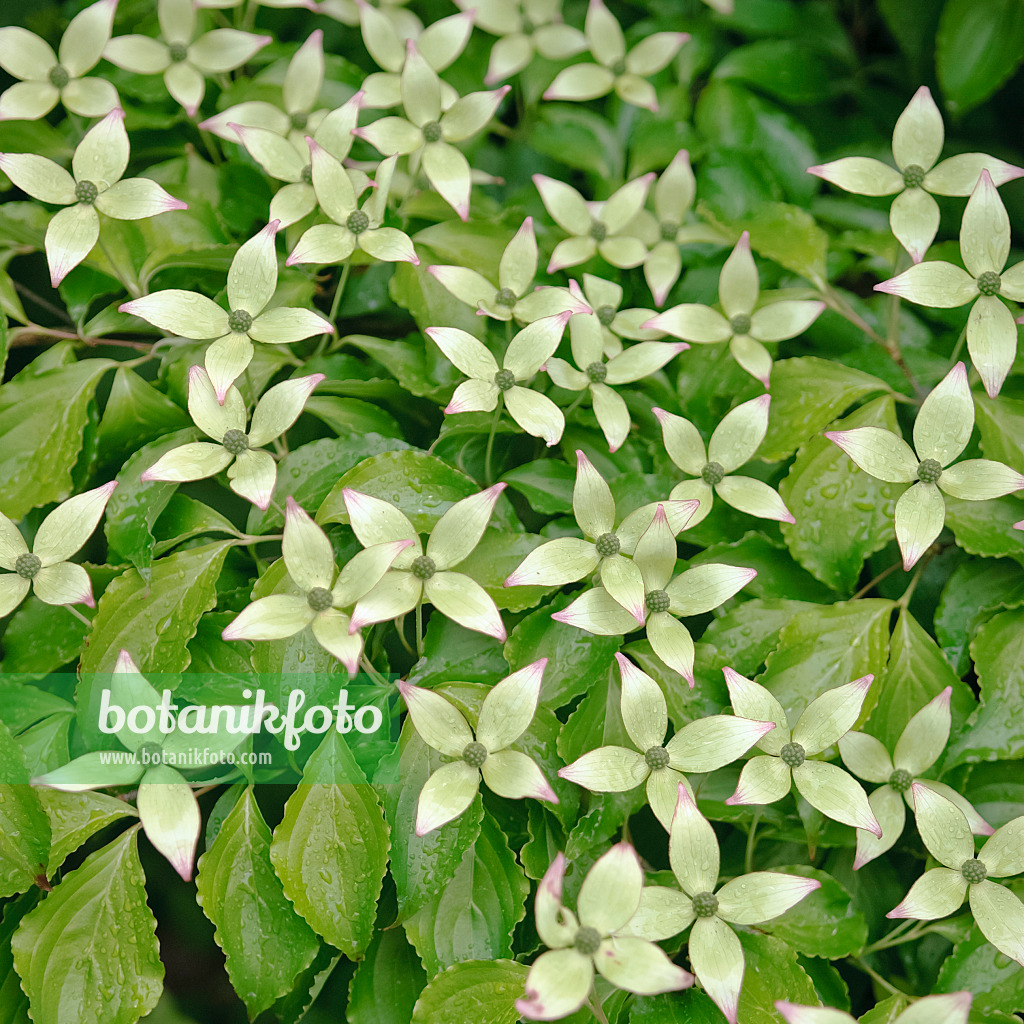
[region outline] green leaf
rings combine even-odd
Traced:
[[[397,305],[409,311],[421,332],[428,327],[442,325],[462,329],[482,339],[486,335],[487,326],[485,318],[477,316],[476,311],[460,301],[443,287],[427,270],[427,265],[440,261],[429,258],[429,248],[425,254],[420,252],[421,262],[418,267],[408,263],[397,264],[389,285],[390,296]],[[429,381],[435,385],[439,382],[436,376],[423,374],[421,378],[424,382]],[[426,394],[421,390],[409,389],[415,394]],[[458,372],[451,368],[453,375]],[[399,376],[400,382],[406,385]]]
[[[339,434],[355,433],[360,434],[375,433],[384,436],[401,438],[402,432],[397,421],[389,413],[375,405],[359,399],[326,395],[314,395],[306,400],[304,411],[317,417]]]
[[[996,828],[1015,818],[1024,815],[1024,776],[1021,772],[1019,761],[995,761],[973,765],[963,792],[985,819]]]
[[[0,722],[0,899],[32,889],[39,875],[45,875],[50,843],[50,825],[36,790],[28,784],[29,774],[22,749],[11,735],[6,725]]]
[[[7,726],[15,736],[47,716],[56,712],[73,712],[73,705],[57,695],[32,684],[14,680],[9,676],[5,679],[0,675],[0,721]]]
[[[466,628],[439,614],[430,616],[424,638],[424,655],[407,674],[406,681],[413,685],[431,687],[453,680],[472,682],[490,682],[507,674],[508,668],[503,656],[501,643],[493,638]]]
[[[34,595],[30,595],[13,614],[3,637],[3,660],[0,664],[4,672],[28,673],[42,675],[56,671],[76,659],[82,650],[89,626],[71,614],[66,607],[47,604],[41,601]]]
[[[971,554],[1000,557],[1008,556],[1024,563],[1024,552],[1021,545],[1021,531],[1013,529],[1013,524],[1024,516],[1024,503],[1011,495],[984,501],[973,501],[958,499],[945,495],[946,512],[945,523],[953,532],[959,546]]]
[[[553,459],[542,459],[521,465],[506,473],[501,479],[526,497],[534,511],[547,515],[553,515],[573,512],[572,499],[576,473],[567,463]]]
[[[1024,968],[1001,953],[985,939],[975,924],[966,939],[956,945],[943,962],[933,992],[969,991],[974,994],[972,1012],[998,1011],[1005,1013],[1015,1013],[1024,1003]]]
[[[767,657],[777,644],[780,631],[796,613],[814,607],[808,602],[777,599],[767,600],[757,598],[738,605],[719,618],[713,619],[702,637],[703,641],[716,647],[727,664],[742,675],[751,676],[761,667]]]
[[[403,922],[407,934],[430,976],[460,961],[494,959],[513,955],[512,933],[525,914],[525,905],[530,886],[509,845],[509,840],[491,816],[485,813],[480,833],[473,847],[466,851],[456,872],[441,892]]]
[[[184,428],[192,424],[189,415],[177,405],[130,369],[121,367],[116,371],[100,424],[97,440],[106,457],[126,451],[135,451],[140,446],[170,431]]]
[[[516,612],[535,606],[547,595],[555,591],[555,587],[530,586],[504,587],[504,581],[522,562],[528,554],[546,540],[537,534],[515,533],[491,528],[486,530],[473,552],[455,568],[480,584],[494,601],[498,608]]]
[[[357,966],[352,978],[345,1013],[347,1024],[408,1024],[416,1001],[427,980],[418,956],[401,928],[391,928],[376,933],[362,960]]]
[[[705,993],[695,988],[691,988],[683,991],[663,995],[638,998],[631,1007],[628,1020],[630,1024],[720,1024],[723,1019],[722,1013]]]
[[[411,395],[429,399],[443,405],[463,375],[441,353],[437,346],[417,334],[405,339],[385,339],[362,335],[349,335],[344,341],[369,355],[397,380],[399,386]],[[479,336],[487,329],[481,324],[482,318],[473,314],[471,323],[465,318],[470,308],[445,291],[448,301],[458,306],[458,313],[453,306],[452,315],[461,321],[457,326]],[[443,287],[430,274],[426,287],[432,291]],[[448,324],[449,320],[440,320],[436,323]],[[385,385],[395,386],[393,382],[385,381]]]
[[[249,786],[230,812],[212,844],[198,860],[197,901],[216,929],[214,938],[225,954],[225,965],[232,985],[245,1004],[251,1020],[292,989],[299,974],[310,965],[319,948],[318,939],[285,896],[270,859],[271,835]]]
[[[433,978],[417,1001],[413,1013],[412,1024],[464,1024],[468,1021],[485,1021],[489,1024],[517,1024],[520,1018],[515,1006],[515,1001],[523,995],[528,968],[524,965],[508,960],[468,961],[455,965]]]
[[[85,841],[108,825],[129,816],[137,816],[135,809],[129,803],[102,793],[89,791],[70,793],[43,787],[38,790],[39,799],[48,817],[52,836],[48,858],[47,877],[54,877],[68,856],[80,847]]]
[[[807,974],[799,964],[796,952],[784,941],[771,935],[739,931],[739,935],[745,958],[745,974],[739,1002],[738,1024],[779,1024],[784,1020],[774,1007],[775,1001],[781,999],[804,1005],[813,1005],[817,1002],[813,984]]]
[[[1015,399],[1002,395],[994,399],[984,394],[974,395],[978,429],[981,436],[981,447],[986,458],[1004,463],[1019,471],[1024,473],[1024,400]]]
[[[762,40],[732,49],[716,66],[713,77],[720,79],[737,78],[745,81],[787,103],[796,105],[817,103],[830,90],[830,72],[820,53],[797,41],[788,40]]]
[[[152,529],[156,542],[153,549],[154,555],[161,556],[187,540],[210,533],[238,535],[238,531],[228,519],[207,505],[180,493],[174,493]]]
[[[81,866],[69,873],[39,905],[23,918],[13,939],[14,964],[30,1000],[34,1024],[63,1024],[70,1019],[87,1024],[132,1024],[153,1009],[161,995],[164,971],[155,934],[156,922],[146,900],[145,879],[138,855],[138,825],[88,857]]]
[[[940,21],[936,44],[936,67],[947,105],[952,113],[960,115],[982,103],[1000,88],[1016,70],[1024,55],[1024,25],[1019,6],[1014,0],[947,0]]]
[[[892,1024],[908,1005],[909,1000],[899,995],[894,995],[877,1003],[859,1019],[866,1024]]]
[[[602,180],[622,178],[624,167],[624,157],[621,140],[606,120],[599,115],[578,105],[546,103],[539,106],[540,118],[531,126],[530,147],[566,166],[595,173]]]
[[[28,1014],[29,1002],[14,968],[11,941],[23,917],[36,906],[42,891],[36,889],[15,900],[7,901],[3,907],[0,925],[0,1019],[6,1024],[29,1024],[30,1018]]]
[[[307,761],[300,784],[286,804],[283,819],[274,832],[270,856],[285,894],[308,924],[329,943],[351,958],[356,958],[370,943],[389,847],[388,831],[379,802],[367,783],[339,783],[340,779],[353,780],[364,778],[341,733],[331,730]]]

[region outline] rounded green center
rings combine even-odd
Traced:
[[[607,365],[602,362],[595,361],[587,366],[584,372],[591,383],[604,383],[608,373]]]
[[[360,210],[356,210],[349,215],[346,222],[346,226],[352,234],[358,235],[366,231],[369,227],[369,218],[367,214]]]
[[[597,308],[595,312],[601,325],[607,327],[611,325],[617,313],[616,309],[613,306],[605,304]]]
[[[442,137],[442,128],[439,122],[433,121],[423,125],[422,131],[425,142],[432,143],[440,141]]]
[[[607,235],[607,227],[602,223],[596,220],[594,220],[591,225],[589,233],[591,238],[598,242],[603,242]]]
[[[136,751],[136,758],[140,763],[150,765],[163,763],[163,748],[162,744],[154,742],[145,742]]]
[[[645,760],[649,768],[653,770],[657,770],[662,769],[668,766],[670,762],[670,754],[664,746],[656,745],[649,748],[645,753]]]
[[[291,114],[290,117],[290,123],[292,128],[298,130],[304,129],[306,127],[308,120],[308,113],[299,111]]]
[[[70,82],[70,74],[64,66],[58,63],[51,68],[48,74],[48,78],[51,85],[58,89],[64,88]]]
[[[300,176],[302,182],[308,185],[312,185],[312,169],[311,164],[307,164],[301,171]]]
[[[749,333],[752,323],[751,316],[744,314],[739,314],[732,317],[729,322],[730,328],[734,335],[745,335]]]
[[[495,297],[495,304],[506,308],[510,308],[514,306],[517,300],[517,295],[511,288],[501,288],[497,293]]]
[[[903,170],[903,178],[904,186],[909,189],[918,188],[923,184],[926,172],[920,165],[910,165]]]
[[[616,534],[612,532],[606,532],[598,537],[595,544],[598,554],[603,558],[610,557],[619,553],[621,545],[620,541]]]
[[[903,793],[909,790],[913,782],[913,777],[910,772],[904,769],[896,769],[890,776],[888,783],[890,787],[899,793]]]
[[[573,945],[576,951],[586,956],[592,956],[597,953],[601,943],[602,938],[600,933],[597,929],[590,926],[585,926],[580,928],[576,934]]]
[[[465,746],[462,753],[462,758],[466,764],[474,768],[480,768],[484,763],[488,756],[488,752],[485,746],[481,742],[472,741]]]
[[[645,598],[645,605],[648,612],[652,613],[668,612],[671,602],[670,595],[664,590],[654,590],[646,593]]]
[[[977,884],[986,880],[988,873],[987,869],[983,862],[975,858],[973,858],[964,862],[960,870],[961,874],[965,881],[971,884]]]
[[[41,561],[37,555],[30,553],[25,553],[18,556],[15,562],[15,570],[16,574],[25,579],[31,579],[35,577],[42,567]]]
[[[723,466],[717,462],[709,462],[701,469],[701,479],[707,484],[711,486],[715,486],[723,480],[726,474]]]
[[[621,59],[613,64],[610,69],[614,75],[619,76],[624,75],[627,69],[625,61]]]
[[[524,15],[521,21],[521,33],[525,35],[530,35],[534,32],[536,27],[532,21],[528,17]]]
[[[415,558],[411,565],[411,572],[417,578],[424,581],[431,579],[436,572],[436,565],[433,559],[426,555],[422,555]]]
[[[315,587],[307,593],[307,602],[310,608],[317,613],[325,611],[333,606],[333,596],[330,590],[323,587]]]
[[[495,373],[494,382],[500,391],[504,392],[509,390],[516,385],[516,379],[515,375],[511,370],[505,369],[501,369]]]
[[[88,205],[94,204],[99,194],[99,190],[95,183],[87,180],[76,182],[75,191],[75,197],[78,202]]]
[[[180,63],[186,61],[188,54],[188,49],[186,45],[181,43],[174,43],[169,46],[168,53],[170,60],[174,63]]]
[[[230,429],[224,433],[221,444],[232,456],[237,456],[248,450],[250,446],[248,436],[244,431],[237,429]]]
[[[664,221],[659,226],[660,236],[662,240],[672,242],[676,240],[679,230],[679,224],[668,221]]]
[[[228,322],[229,328],[232,332],[242,333],[246,332],[251,328],[253,321],[253,317],[246,311],[242,309],[230,310]]]
[[[702,918],[708,918],[715,915],[718,909],[719,903],[717,896],[710,892],[702,892],[695,895],[692,900],[693,911],[696,916]]]
[[[981,294],[987,296],[993,296],[999,294],[1001,287],[1001,279],[999,274],[991,271],[986,271],[979,276],[976,283]]]
[[[803,764],[806,759],[806,752],[804,748],[800,743],[790,742],[783,746],[780,752],[780,756],[784,763],[791,768],[796,768]]]
[[[920,462],[918,469],[918,477],[921,482],[934,484],[938,481],[943,472],[941,464],[937,460],[929,458]]]

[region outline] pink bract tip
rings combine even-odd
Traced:
[[[281,222],[278,218],[269,222],[263,231],[272,237],[276,236],[277,232],[280,230]]]
[[[806,173],[808,173],[823,179],[827,180],[824,172],[825,168],[824,165],[814,165],[806,168]]]

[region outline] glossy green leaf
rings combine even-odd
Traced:
[[[545,515],[553,515],[572,512],[572,498],[576,475],[574,470],[567,463],[552,459],[542,459],[518,466],[504,475],[502,479],[526,498],[534,510]]]
[[[813,607],[809,602],[774,599],[767,600],[756,598],[741,603],[722,616],[713,620],[703,635],[704,641],[715,646],[727,664],[741,674],[749,677],[755,674],[778,643],[779,633],[795,614]]]
[[[788,943],[774,936],[752,932],[739,932],[745,960],[744,984],[740,995],[738,1019],[740,1024],[778,1024],[782,1019],[774,1007],[775,1000],[782,999],[805,1005],[815,1005],[814,983],[799,964],[796,952]]]
[[[420,960],[402,928],[391,928],[376,933],[362,960],[357,966],[350,985],[348,1002],[345,1011],[349,1024],[408,1024],[416,1001],[428,979]]]
[[[43,787],[38,790],[39,799],[48,818],[52,837],[48,858],[47,877],[54,877],[68,856],[83,845],[90,837],[114,822],[130,816],[136,816],[135,809],[125,801],[97,792],[88,791],[77,793],[69,793]]]
[[[50,825],[36,790],[28,785],[29,775],[22,749],[12,737],[6,725],[0,723],[0,827],[0,896],[6,897],[29,890],[41,874],[45,876],[50,844]]]
[[[509,960],[468,961],[454,965],[431,980],[416,1003],[411,1024],[464,1024],[468,1020],[485,1020],[490,1024],[516,1024],[520,1017],[515,1008],[515,1001],[523,995],[528,970],[526,966]]]

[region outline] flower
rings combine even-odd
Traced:
[[[266,308],[273,298],[277,282],[277,260],[274,240],[281,223],[274,221],[240,246],[232,260],[228,273],[227,290],[228,312],[201,293],[176,289],[161,290],[123,304],[118,309],[138,316],[164,331],[196,340],[213,340],[205,355],[205,365],[219,403],[223,405],[230,386],[247,368],[253,356],[252,341],[275,344],[289,344],[322,332],[334,333],[334,325],[313,311],[294,307]]]
[[[468,219],[471,187],[471,171],[465,156],[451,143],[465,140],[478,133],[487,125],[508,90],[507,86],[492,92],[475,92],[461,98],[444,111],[440,79],[410,39],[401,76],[401,97],[405,118],[390,115],[352,133],[368,141],[384,155],[409,155],[416,166],[420,166],[433,187],[464,221]]]
[[[686,570],[673,578],[676,559],[676,541],[666,514],[665,505],[660,503],[651,524],[638,540],[633,559],[641,574],[644,588],[643,601],[625,609],[605,588],[595,587],[585,592],[562,611],[552,614],[553,619],[598,635],[623,635],[646,625],[647,637],[654,651],[665,664],[679,673],[693,686],[694,647],[691,635],[677,617],[702,614],[715,608],[733,596],[758,574],[754,569],[715,563],[709,563]],[[764,716],[742,715],[751,719]]]
[[[554,1020],[570,1015],[582,1007],[592,991],[595,969],[613,986],[642,996],[689,988],[693,983],[693,975],[672,963],[657,945],[627,931],[627,925],[640,906],[644,874],[636,851],[626,843],[618,843],[595,862],[583,882],[576,902],[578,917],[561,903],[566,862],[562,852],[555,857],[538,886],[535,902],[536,933],[548,948],[531,966],[526,980],[524,996],[516,1001],[515,1008],[525,1019]]]
[[[356,554],[338,573],[331,544],[325,533],[289,495],[286,505],[282,552],[288,576],[301,593],[278,593],[258,599],[246,607],[222,632],[223,640],[278,640],[293,636],[310,625],[317,642],[344,665],[351,676],[357,672],[363,649],[362,636],[345,609],[349,609],[381,580],[394,562],[413,542],[404,539],[372,544]]]
[[[928,870],[915,882],[902,902],[887,914],[888,918],[938,919],[956,912],[967,894],[974,918],[986,939],[1001,952],[1024,966],[1024,903],[1008,888],[991,880],[1024,873],[1024,816],[1015,818],[995,831],[976,854],[971,827],[965,815],[956,805],[927,786],[915,783],[912,788],[918,829],[928,850],[942,866]]]
[[[757,270],[750,250],[749,233],[745,231],[723,266],[719,281],[719,300],[725,315],[703,304],[681,304],[659,314],[641,326],[657,329],[690,342],[705,344],[729,341],[731,354],[743,369],[769,387],[772,358],[761,342],[775,342],[795,337],[807,329],[824,309],[824,303],[816,300],[778,300],[756,308],[760,289]]]
[[[658,107],[656,90],[646,79],[664,69],[690,36],[683,32],[662,32],[648,35],[627,52],[624,37],[619,23],[601,0],[590,0],[584,28],[584,34],[590,53],[597,63],[580,63],[565,69],[559,73],[543,95],[545,100],[592,100],[606,95],[613,90],[623,102],[656,111]]]
[[[878,160],[860,157],[849,157],[807,169],[811,173],[846,191],[871,196],[896,195],[890,210],[890,224],[893,234],[916,264],[922,260],[939,228],[940,210],[932,195],[966,196],[971,193],[983,171],[987,170],[999,186],[1024,174],[1024,170],[982,153],[959,154],[936,164],[944,143],[944,127],[941,114],[928,88],[921,86],[897,121],[893,132],[892,152],[898,171]]]
[[[192,366],[189,372],[188,408],[195,424],[217,443],[197,442],[177,447],[167,452],[140,476],[143,481],[184,482],[210,477],[227,468],[231,490],[265,510],[269,505],[276,481],[276,463],[269,453],[260,449],[285,432],[298,418],[308,397],[324,377],[322,373],[288,380],[269,389],[258,402],[254,410],[250,430],[246,433],[247,421],[244,398],[234,386],[229,387],[224,404],[218,404],[212,383],[204,367]]]
[[[561,181],[539,174],[533,174],[533,181],[549,214],[570,236],[556,245],[547,268],[547,273],[581,264],[598,254],[613,266],[625,269],[641,264],[646,256],[646,246],[632,231],[630,225],[642,207],[655,176],[652,172],[627,182],[605,201],[588,203],[576,189]]]
[[[669,494],[674,499],[698,499],[701,506],[688,526],[694,527],[710,512],[716,492],[728,504],[740,511],[762,518],[794,523],[794,518],[776,491],[763,482],[749,477],[732,475],[733,471],[753,457],[767,433],[770,396],[766,394],[735,407],[722,420],[713,432],[706,448],[698,430],[689,420],[657,408],[653,410],[661,425],[666,450],[673,463],[686,474],[699,478],[678,483]]]
[[[569,289],[591,307],[592,313],[581,312],[570,321],[570,335],[576,329],[586,331],[587,327],[578,325],[590,324],[590,316],[595,317],[600,328],[603,354],[610,359],[623,351],[622,339],[645,341],[664,339],[664,332],[644,329],[640,325],[650,319],[655,311],[641,308],[619,309],[623,295],[622,285],[584,272],[582,289],[574,280],[570,280]]]
[[[39,36],[19,26],[0,27],[0,67],[18,81],[0,95],[0,121],[16,119],[36,120],[46,116],[59,101],[71,112],[87,118],[104,116],[120,103],[114,85],[101,78],[82,77],[98,63],[110,38],[117,0],[99,0],[83,10],[70,21],[58,47],[58,54]]]
[[[113,481],[70,498],[51,511],[43,520],[36,533],[31,552],[16,525],[0,512],[0,567],[8,571],[0,575],[0,616],[6,616],[18,606],[31,589],[40,600],[51,605],[83,603],[90,607],[95,606],[90,579],[85,569],[67,560],[83,546],[94,531],[117,484]]]
[[[45,247],[52,285],[56,287],[68,273],[82,262],[99,240],[101,214],[119,220],[138,220],[177,210],[187,209],[187,204],[175,199],[154,181],[143,177],[122,179],[129,160],[129,141],[124,126],[124,111],[116,107],[85,134],[72,156],[72,174],[49,159],[30,153],[0,154],[0,167],[17,186],[36,199],[65,207],[51,218],[46,232]]]
[[[756,744],[766,753],[751,758],[743,768],[734,794],[725,801],[727,805],[768,804],[781,800],[794,784],[803,798],[827,817],[856,828],[868,830],[880,838],[882,832],[861,786],[841,768],[825,761],[808,759],[836,743],[856,722],[874,677],[870,674],[846,684],[826,690],[808,704],[791,730],[784,708],[766,688],[741,676],[728,667],[724,672],[734,714],[750,719],[775,721],[777,727]]]
[[[455,503],[438,520],[428,540],[425,553],[416,528],[401,511],[388,502],[347,487],[342,492],[353,531],[364,546],[385,542],[410,541],[409,550],[404,550],[378,584],[358,602],[352,617],[352,631],[367,624],[391,620],[405,614],[424,601],[430,602],[438,611],[468,629],[483,633],[504,642],[507,634],[495,603],[481,586],[468,576],[451,570],[470,555],[480,541],[497,501],[506,485],[501,483]]]
[[[274,40],[269,36],[260,36],[230,28],[215,29],[196,38],[196,8],[191,0],[158,0],[157,13],[162,39],[139,35],[128,35],[111,39],[102,55],[112,63],[128,71],[144,75],[162,74],[165,86],[172,98],[184,108],[190,118],[195,115],[205,95],[205,76],[229,72],[243,65],[262,48]]]
[[[733,927],[761,924],[780,916],[822,885],[819,880],[779,872],[757,871],[734,877],[717,889],[720,865],[719,845],[713,827],[699,811],[688,786],[680,782],[670,829],[669,854],[672,870],[683,892],[660,886],[644,887],[638,912],[627,927],[629,932],[657,941],[674,936],[692,924],[687,946],[692,969],[703,988],[731,1024],[736,1024],[739,999],[746,965],[742,947]]]
[[[458,386],[444,413],[455,414],[470,411],[492,411],[502,401],[510,416],[528,433],[544,439],[549,447],[560,441],[565,425],[563,412],[548,398],[525,385],[544,365],[558,346],[572,312],[568,310],[556,315],[538,319],[521,330],[511,340],[500,367],[492,354],[482,343],[467,332],[457,328],[429,327],[425,332],[455,366],[471,379]]]
[[[952,308],[974,300],[966,328],[968,350],[990,398],[998,394],[1015,358],[1017,347],[1017,329],[1012,313],[1001,298],[1024,302],[1024,261],[1003,273],[1011,242],[1010,225],[1004,206],[988,171],[983,170],[966,206],[961,224],[960,249],[967,271],[943,260],[918,263],[896,277],[875,286],[875,290],[889,293],[926,306]]]
[[[904,571],[913,567],[939,534],[946,518],[943,491],[956,498],[980,501],[1004,495],[1024,487],[1024,476],[1002,463],[984,459],[973,459],[950,465],[964,450],[973,432],[975,413],[964,364],[959,362],[923,401],[913,427],[914,450],[900,437],[881,427],[867,427],[825,432],[825,436],[843,450],[857,466],[874,477],[887,482],[913,484],[900,496],[895,508],[895,532],[903,558]]]
[[[558,772],[559,776],[595,792],[626,792],[645,782],[648,804],[666,831],[670,830],[680,787],[691,788],[683,772],[704,773],[715,770],[737,759],[767,732],[775,728],[773,722],[755,722],[729,715],[710,715],[688,723],[666,743],[668,716],[666,699],[656,681],[619,653],[615,654],[622,680],[620,707],[626,731],[636,749],[619,746],[603,746],[588,752]]]
[[[428,778],[418,798],[415,830],[416,836],[423,836],[462,814],[476,796],[482,779],[493,792],[508,799],[534,798],[558,804],[557,797],[534,760],[524,753],[510,748],[528,728],[535,714],[547,659],[543,658],[509,675],[490,689],[481,706],[475,736],[463,714],[443,696],[430,690],[401,682],[397,683],[416,731],[428,746],[455,760],[442,766]]]
[[[490,85],[516,75],[528,66],[537,52],[547,60],[560,61],[577,55],[587,48],[586,36],[577,29],[563,23],[561,19],[562,0],[455,0],[461,10],[474,14],[476,26],[498,37],[491,50],[485,83]]]
[[[403,9],[408,0],[377,0],[374,6],[386,17],[400,37],[404,39],[414,38],[423,31],[423,25],[413,12]],[[360,23],[360,14],[357,0],[321,0],[317,8],[318,12],[349,26],[354,26]]]
[[[532,287],[537,268],[538,252],[532,217],[528,217],[504,250],[499,265],[497,286],[475,269],[451,265],[432,265],[427,269],[449,292],[461,301],[477,309],[478,313],[503,321],[515,320],[527,324],[544,317],[556,315],[569,310],[575,314],[590,310],[566,289],[558,287]]]
[[[869,804],[882,829],[881,838],[859,829],[857,833],[857,854],[853,865],[855,870],[889,850],[901,835],[905,821],[904,800],[913,811],[912,785],[918,783],[950,799],[966,816],[975,835],[991,835],[993,830],[966,799],[945,784],[916,778],[935,763],[945,747],[951,726],[950,700],[952,688],[948,686],[910,719],[897,742],[892,758],[878,738],[852,730],[838,740],[840,754],[846,767],[857,776],[869,782],[884,783],[869,796]]]
[[[968,1024],[969,1014],[973,996],[968,991],[947,994],[929,995],[918,998],[892,1019],[892,1024]],[[777,1000],[774,1005],[789,1024],[853,1024],[855,1019],[846,1012],[829,1007],[811,1007],[799,1005],[783,1000]]]
[[[362,208],[357,206],[356,195],[347,172],[338,161],[312,139],[307,138],[312,164],[312,185],[320,207],[335,223],[314,225],[304,232],[286,261],[286,266],[309,263],[326,264],[340,263],[349,258],[356,248],[382,261],[420,263],[410,238],[400,229],[381,226],[385,213],[390,184],[397,157],[386,158],[378,168],[376,186]]]

